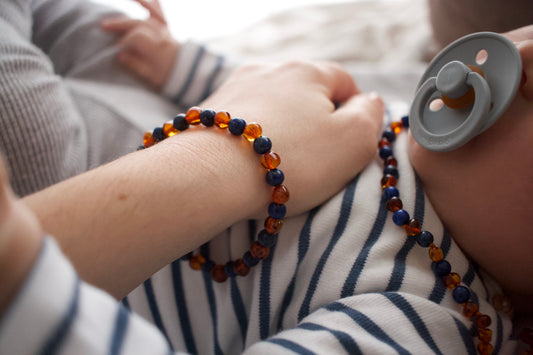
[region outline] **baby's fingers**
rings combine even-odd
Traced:
[[[124,33],[139,25],[143,21],[136,19],[132,19],[128,17],[124,16],[115,17],[106,19],[102,21],[101,25],[102,29],[106,31],[121,34],[119,33]]]

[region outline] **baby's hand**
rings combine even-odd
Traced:
[[[159,89],[164,86],[172,70],[179,47],[179,42],[173,38],[169,30],[158,0],[135,0],[150,12],[149,19],[143,20],[133,19],[123,16],[107,19],[102,22],[102,29],[109,32],[119,35],[118,46],[120,50],[116,57],[121,66],[132,73],[148,85],[155,89]]]

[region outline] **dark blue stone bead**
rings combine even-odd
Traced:
[[[386,201],[390,200],[393,197],[399,197],[400,194],[398,189],[397,188],[393,186],[388,186],[390,187],[386,187],[383,191],[383,195]]]
[[[275,219],[283,219],[285,216],[287,211],[285,205],[284,205],[277,204],[273,202],[269,205],[268,210],[269,216]]]
[[[402,117],[401,120],[403,127],[408,128],[409,126],[409,117],[410,116],[406,115]]]
[[[237,136],[242,135],[246,126],[246,121],[240,118],[232,118],[228,124],[228,129],[230,133]]]
[[[284,180],[284,175],[282,171],[278,169],[270,169],[266,174],[266,180],[268,184],[272,186],[276,186],[282,184]]]
[[[214,118],[216,113],[214,110],[208,109],[204,109],[200,114],[200,120],[201,122],[204,126],[209,127],[214,125]]]
[[[191,259],[193,255],[193,254],[194,253],[190,252],[184,255],[179,259],[184,260],[186,260],[187,261]]]
[[[266,247],[271,248],[276,244],[278,236],[278,234],[269,234],[266,230],[262,230],[259,234],[258,237],[258,241],[262,246]]]
[[[422,247],[429,247],[429,246],[432,242],[433,244],[434,238],[431,232],[427,231],[423,231],[417,236],[417,240],[418,244]]]
[[[379,150],[379,154],[382,159],[385,159],[393,154],[393,151],[391,147],[389,146],[384,146]]]
[[[183,114],[179,114],[174,118],[173,123],[174,128],[175,128],[180,131],[184,131],[185,130],[189,127],[189,123],[186,121],[185,114],[181,113]]]
[[[399,177],[399,173],[397,168],[393,165],[387,165],[384,169],[383,174],[386,175],[391,175],[395,177],[397,180]]]
[[[229,277],[235,277],[234,263],[231,260],[224,265],[224,270],[225,274]]]
[[[202,264],[202,270],[205,272],[210,273],[214,266],[216,265],[212,260],[208,259]]]
[[[463,286],[458,286],[456,287],[455,287],[452,293],[452,295],[455,301],[460,304],[467,302],[470,298],[470,291],[467,287]]]
[[[260,136],[254,140],[253,146],[256,153],[260,154],[264,154],[270,151],[272,145],[271,141],[268,137],[264,136]]]
[[[434,264],[434,271],[437,276],[443,276],[448,275],[451,271],[451,265],[448,261],[444,260],[442,260],[435,263]]]
[[[245,265],[249,266],[247,267],[252,267],[258,264],[260,260],[255,258],[251,255],[250,251],[247,251],[243,256],[242,258]]]
[[[410,218],[409,213],[406,211],[402,209],[398,209],[400,210],[395,211],[393,215],[393,221],[396,225],[401,226],[409,222]]]
[[[396,138],[396,136],[395,132],[391,129],[390,128],[383,131],[382,137],[387,138],[390,143],[394,142]]]
[[[166,138],[162,128],[160,127],[155,127],[152,134],[155,141],[158,142],[163,140]]]
[[[141,145],[137,147],[137,151],[145,149],[145,147]]]

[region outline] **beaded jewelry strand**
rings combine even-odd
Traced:
[[[413,237],[421,247],[429,248],[429,256],[433,263],[433,268],[436,276],[440,278],[446,288],[452,291],[453,300],[462,305],[462,314],[474,322],[477,328],[477,336],[479,340],[477,348],[480,355],[491,355],[494,349],[491,344],[492,332],[489,328],[492,319],[488,316],[479,312],[479,304],[471,299],[471,291],[467,286],[461,285],[461,276],[452,271],[451,264],[444,259],[443,250],[432,242],[434,238],[431,232],[423,230],[420,221],[410,217],[409,213],[403,209],[403,204],[399,196],[399,191],[396,186],[399,175],[397,167],[397,162],[393,155],[392,144],[403,128],[409,128],[409,121],[408,116],[404,116],[400,121],[394,122],[383,132],[382,137],[378,144],[380,158],[384,161],[384,169],[381,184],[383,191],[383,195],[387,202],[386,209],[393,213],[392,218],[396,225],[403,227],[409,237]]]
[[[264,223],[264,229],[259,232],[257,239],[251,246],[239,259],[222,264],[217,264],[213,261],[200,254],[189,253],[182,259],[188,259],[190,267],[195,270],[202,270],[212,277],[216,282],[224,282],[228,277],[245,276],[249,273],[250,268],[269,256],[271,248],[275,246],[279,232],[283,225],[283,220],[286,214],[286,208],[285,204],[288,200],[290,195],[286,186],[282,184],[284,180],[284,173],[278,167],[280,163],[280,156],[271,150],[272,144],[270,139],[262,134],[262,127],[257,123],[247,123],[241,118],[232,118],[228,112],[222,111],[216,112],[210,109],[203,110],[198,107],[192,107],[184,114],[179,114],[171,121],[165,122],[162,127],[157,127],[151,132],[146,132],[143,137],[143,145],[138,149],[145,149],[163,140],[189,128],[189,126],[202,124],[206,127],[216,126],[222,129],[228,129],[232,135],[241,136],[248,141],[253,143],[253,150],[262,156],[261,163],[266,170],[266,182],[273,187],[272,200],[268,208],[268,216]]]

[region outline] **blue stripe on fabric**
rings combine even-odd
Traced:
[[[434,286],[430,295],[429,300],[438,304],[441,303],[447,291],[447,290],[440,278],[435,277],[435,281]],[[444,257],[445,259],[449,252],[451,245],[451,237],[446,229],[443,234],[442,242],[440,246],[443,251]]]
[[[189,89],[192,83],[197,71],[200,62],[205,53],[206,49],[201,45],[198,49],[197,53],[190,71],[182,87],[178,93],[173,99],[174,103],[179,103],[182,99]]]
[[[176,260],[171,265],[171,270],[175,303],[177,308],[180,325],[181,330],[187,351],[190,353],[196,353],[198,352],[196,347],[191,325],[184,291],[181,267],[180,261]]]
[[[295,270],[292,277],[290,282],[286,290],[281,304],[277,327],[278,331],[282,329],[282,325],[285,314],[292,300],[293,295],[295,287],[296,277],[298,273],[300,265],[306,255],[309,248],[310,240],[311,226],[316,215],[320,208],[320,205],[310,211],[305,222],[300,234],[298,241],[298,258]]]
[[[301,355],[314,355],[315,353],[304,347],[292,341],[284,339],[276,338],[265,340],[269,342],[280,346]]]
[[[331,329],[321,325],[313,323],[303,323],[298,325],[298,329],[303,329],[313,331],[324,331],[332,334],[336,338],[346,351],[349,354],[354,355],[359,354],[363,354],[353,338],[347,333],[342,331]]]
[[[111,344],[109,354],[112,355],[116,355],[120,353],[129,324],[129,320],[130,312],[123,306],[119,303],[118,311],[116,317],[115,324],[111,340]]]
[[[270,250],[269,256],[261,262],[261,273],[259,291],[259,328],[261,341],[265,339],[269,336],[270,330],[270,326],[271,306],[270,302],[271,298],[271,283],[272,261],[276,246],[275,244]]]
[[[66,313],[61,321],[48,339],[48,340],[43,347],[40,353],[43,354],[56,354],[59,350],[67,335],[76,317],[78,312],[80,292],[80,280],[77,275],[74,284],[74,288],[72,294],[71,300]]]
[[[470,355],[476,355],[477,351],[475,346],[471,332],[463,323],[454,317],[453,318],[453,319],[456,325],[460,335],[462,341],[466,348],[466,349]]]
[[[222,56],[217,56],[217,59],[214,70],[208,79],[203,93],[200,100],[201,101],[205,100],[212,92],[213,90],[213,85],[215,80],[222,68],[223,63],[224,61],[224,57]]]
[[[356,175],[358,176],[349,184],[344,193],[339,216],[335,229],[326,249],[322,254],[318,262],[309,284],[305,297],[298,313],[298,321],[300,321],[310,313],[310,304],[319,282],[323,270],[334,247],[344,232],[350,217],[357,183],[360,175]]]
[[[245,344],[246,336],[248,325],[248,319],[246,311],[242,297],[235,277],[230,278],[231,295],[232,303],[236,318],[239,324],[243,345],[243,349]]]
[[[471,263],[470,263],[467,271],[463,277],[462,278],[462,282],[466,285],[470,287],[475,278],[475,272],[474,268]]]
[[[503,341],[503,323],[501,318],[499,314],[497,314],[497,323],[496,336],[496,340],[494,345],[494,349],[493,353],[495,354],[499,354],[500,353]]]
[[[163,323],[161,315],[156,301],[152,283],[151,278],[148,278],[143,284],[151,314],[155,324],[164,335],[169,345],[172,347],[171,343]]]
[[[121,301],[121,302],[124,306],[125,307],[129,310],[131,311],[131,307],[129,303],[129,301],[127,297],[128,296],[124,297]]]
[[[389,336],[374,322],[368,317],[364,314],[339,302],[335,302],[326,306],[325,308],[330,311],[335,312],[342,312],[348,316],[356,323],[362,328],[376,339],[390,346],[400,354],[411,354],[407,350],[397,343]]]
[[[443,354],[440,350],[433,339],[423,320],[422,319],[410,303],[402,296],[396,293],[389,293],[383,293],[383,295],[393,303],[398,309],[402,311],[416,330],[420,336],[428,346],[428,347],[432,349],[435,354]]]
[[[406,268],[406,260],[409,253],[412,250],[416,243],[416,239],[413,237],[407,237],[405,242],[395,257],[395,261],[393,269],[386,291],[394,292],[400,289],[404,279]],[[415,184],[416,188],[415,197],[415,206],[413,216],[416,219],[423,225],[423,221],[425,212],[425,199],[421,181],[415,173]]]

